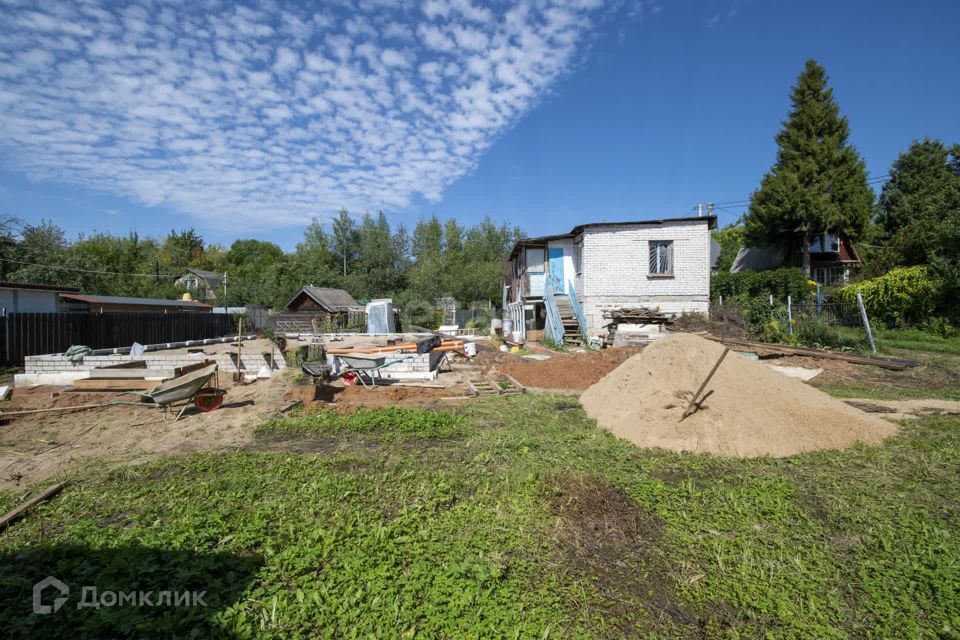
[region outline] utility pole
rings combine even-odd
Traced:
[[[696,208],[697,214],[697,218],[702,217],[703,207],[702,203],[697,203]]]
[[[227,272],[225,271],[223,275],[223,293],[224,313],[226,314],[228,313],[227,302]]]

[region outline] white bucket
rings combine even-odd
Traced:
[[[513,331],[512,334],[513,342],[517,343],[521,343],[523,340],[523,335],[522,331]]]
[[[473,357],[477,355],[477,350],[476,343],[464,343],[464,354],[468,357]]]
[[[502,335],[506,337],[510,335],[513,328],[513,324],[511,319],[504,319],[502,326]]]

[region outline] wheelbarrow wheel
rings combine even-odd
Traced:
[[[205,412],[210,412],[220,407],[223,403],[224,393],[222,390],[210,387],[205,387],[198,392],[194,399],[194,406],[199,410]]]
[[[343,382],[346,386],[351,386],[357,383],[358,378],[358,374],[352,371],[349,371],[342,373],[341,378]]]

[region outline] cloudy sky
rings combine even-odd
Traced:
[[[219,242],[250,234],[292,246],[310,216],[328,217],[342,206],[355,213],[383,210],[400,223],[433,213],[472,221],[486,214],[520,224],[534,233],[557,231],[587,220],[636,218],[684,214],[698,201],[737,202],[747,196],[773,158],[772,138],[786,110],[787,91],[807,56],[825,63],[872,174],[881,174],[912,138],[928,135],[960,141],[956,111],[960,93],[949,47],[951,26],[960,23],[960,2],[874,3],[870,12],[814,1],[793,8],[759,1],[543,0],[497,3],[462,0],[237,3],[208,0],[183,4],[161,0],[119,3],[0,0],[0,211],[32,221],[50,217],[74,233],[95,230],[158,232],[192,225]]]

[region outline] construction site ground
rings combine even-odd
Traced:
[[[554,352],[533,347],[518,354],[495,351],[491,342],[471,361],[455,356],[435,380],[377,386],[315,385],[296,368],[243,386],[219,377],[228,392],[222,407],[208,414],[191,410],[177,423],[157,409],[133,406],[9,417],[0,424],[0,513],[62,480],[67,487],[0,533],[0,626],[9,637],[126,636],[130,629],[147,629],[147,636],[170,637],[187,627],[204,636],[311,637],[320,630],[331,635],[442,637],[714,638],[719,637],[824,637],[953,637],[960,595],[951,569],[958,561],[960,430],[960,356],[947,353],[894,353],[921,361],[918,367],[895,372],[823,358],[778,357],[769,363],[823,371],[808,383],[896,426],[896,434],[879,442],[809,451],[785,458],[712,455],[640,447],[597,426],[577,398],[621,365],[630,368],[636,349]],[[149,590],[206,589],[208,607],[78,607],[80,585]],[[41,387],[17,390],[0,408],[9,411],[75,406],[105,399],[103,395]],[[76,588],[57,616],[30,616],[30,585],[50,574]],[[467,381],[510,375],[528,392],[471,399]],[[715,404],[682,425],[686,429],[723,408],[718,394]],[[629,405],[631,393],[610,400]]]
[[[123,405],[71,412],[46,412],[9,418],[0,427],[0,490],[21,488],[64,473],[75,465],[92,464],[118,465],[136,463],[163,455],[200,451],[232,451],[249,445],[254,426],[295,406],[330,408],[340,412],[397,406],[445,409],[459,402],[470,402],[466,379],[511,376],[529,392],[580,393],[642,349],[633,347],[553,352],[542,348],[522,355],[498,350],[493,342],[483,342],[477,357],[449,356],[452,371],[445,369],[433,381],[381,382],[374,388],[338,382],[315,385],[294,366],[273,378],[240,385],[221,373],[219,382],[228,389],[223,407],[206,414],[190,408],[181,420],[173,422],[173,415],[155,408]],[[960,356],[921,354],[923,365],[904,371],[891,371],[829,359],[791,356],[767,360],[780,365],[824,369],[810,384],[840,397],[849,398],[870,410],[898,415],[960,411]],[[75,406],[132,399],[126,395],[70,392],[61,387],[42,386],[14,390],[10,399],[0,405],[5,412]],[[358,348],[386,343],[383,339],[365,339],[361,336],[335,342],[330,346],[354,345]],[[288,343],[288,352],[311,343],[306,340]],[[269,341],[259,340],[250,347],[266,349]],[[215,345],[216,350],[230,345]]]

